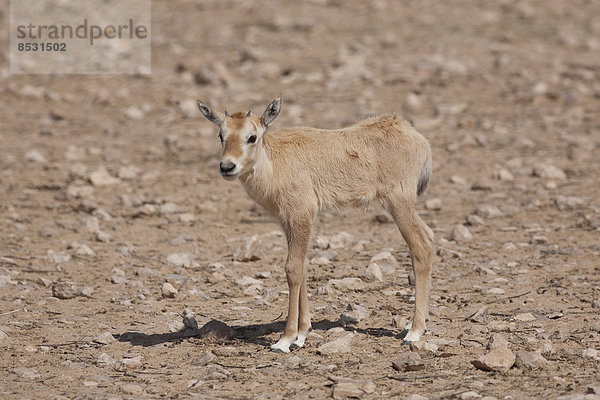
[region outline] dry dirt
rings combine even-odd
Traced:
[[[600,171],[600,2],[559,0],[478,2],[318,0],[308,1],[153,1],[153,59],[151,76],[8,75],[8,0],[1,1],[0,99],[0,397],[4,399],[201,398],[243,399],[320,398],[349,395],[367,398],[489,398],[598,398],[600,379],[599,253]],[[314,229],[308,264],[310,300],[314,329],[305,347],[285,356],[268,351],[283,329],[288,294],[284,275],[285,245],[276,222],[253,204],[238,183],[222,181],[217,171],[219,146],[214,127],[198,114],[193,100],[199,96],[217,109],[260,111],[281,92],[285,100],[275,128],[299,124],[335,129],[372,114],[397,111],[429,139],[434,150],[434,178],[419,204],[420,214],[436,233],[430,320],[421,355],[424,367],[416,371],[395,371],[391,362],[411,350],[400,342],[401,324],[413,308],[407,246],[377,204],[367,211],[320,215]],[[486,354],[491,336],[504,335],[513,354],[528,351],[543,355],[529,367],[520,361],[506,372],[485,372],[471,363]],[[354,327],[350,351],[324,355],[317,348],[339,333],[339,317],[353,303],[367,310]],[[399,263],[381,282],[361,280],[356,289],[330,286],[331,279],[361,278],[372,257],[389,250]],[[223,341],[178,332],[184,308],[192,310],[200,327],[214,318],[235,329],[235,338]],[[260,260],[234,262],[235,251],[252,235],[258,235]],[[168,280],[178,291],[172,299],[163,297],[161,287]],[[455,226],[464,224],[473,237],[460,236]]]

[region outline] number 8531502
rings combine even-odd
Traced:
[[[30,52],[31,51],[50,52],[67,51],[67,47],[66,43],[54,43],[48,42],[36,43],[38,42],[28,43],[20,42],[17,46],[17,50],[20,51]]]

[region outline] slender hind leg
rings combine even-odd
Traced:
[[[306,256],[308,243],[312,221],[312,215],[307,215],[307,217],[299,221],[290,222],[282,224],[285,232],[288,243],[288,256],[285,268],[289,291],[289,300],[288,317],[283,335],[277,343],[271,346],[272,351],[287,353],[291,351],[289,349],[293,342],[299,347],[303,345],[310,328],[310,318],[308,312],[306,285],[306,280],[304,268],[304,261]]]
[[[303,275],[302,283],[300,288],[299,309],[298,332],[297,340],[293,342],[291,346],[299,348],[303,346],[308,335],[311,329],[311,325],[309,309],[308,303],[307,288],[307,272],[305,268]]]
[[[415,307],[413,320],[410,326],[409,331],[404,339],[406,341],[418,341],[425,331],[426,321],[428,315],[429,301],[429,293],[433,239],[433,233],[429,227],[423,222],[416,212],[414,206],[414,202],[408,199],[397,198],[389,200],[386,205],[409,248],[415,279]]]

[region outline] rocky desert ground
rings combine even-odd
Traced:
[[[408,1],[345,1],[153,0],[151,75],[9,75],[8,0],[2,0],[0,11],[0,233],[0,397],[4,399],[127,399],[131,398],[204,399],[346,399],[600,399],[600,186],[600,2],[594,0]],[[338,128],[377,113],[398,112],[431,141],[435,169],[429,190],[419,199],[419,213],[436,233],[429,326],[420,343],[405,347],[400,339],[414,302],[408,250],[396,227],[380,207],[318,216],[307,260],[313,329],[305,347],[286,355],[271,353],[268,347],[278,339],[286,319],[287,287],[283,269],[287,246],[276,221],[247,197],[239,183],[224,181],[218,174],[219,144],[215,128],[198,113],[196,97],[220,110],[260,112],[281,92],[283,108],[273,128],[295,125]]]

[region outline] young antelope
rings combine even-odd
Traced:
[[[312,225],[319,211],[368,206],[376,198],[391,215],[408,245],[415,277],[415,303],[414,316],[404,341],[419,341],[425,330],[428,311],[433,232],[421,219],[415,209],[416,198],[428,187],[432,170],[431,149],[428,141],[408,123],[391,114],[366,119],[351,126],[335,130],[326,130],[307,127],[295,127],[266,132],[280,112],[282,102],[280,96],[270,104],[261,116],[249,112],[227,113],[221,114],[198,100],[199,109],[207,119],[219,127],[219,136],[222,146],[220,173],[227,180],[238,178],[250,197],[278,218],[287,239],[288,251],[285,269],[289,290],[289,306],[286,326],[280,340],[270,347],[274,351],[288,353],[291,347],[302,347],[311,329],[307,292],[307,276],[304,264]]]

